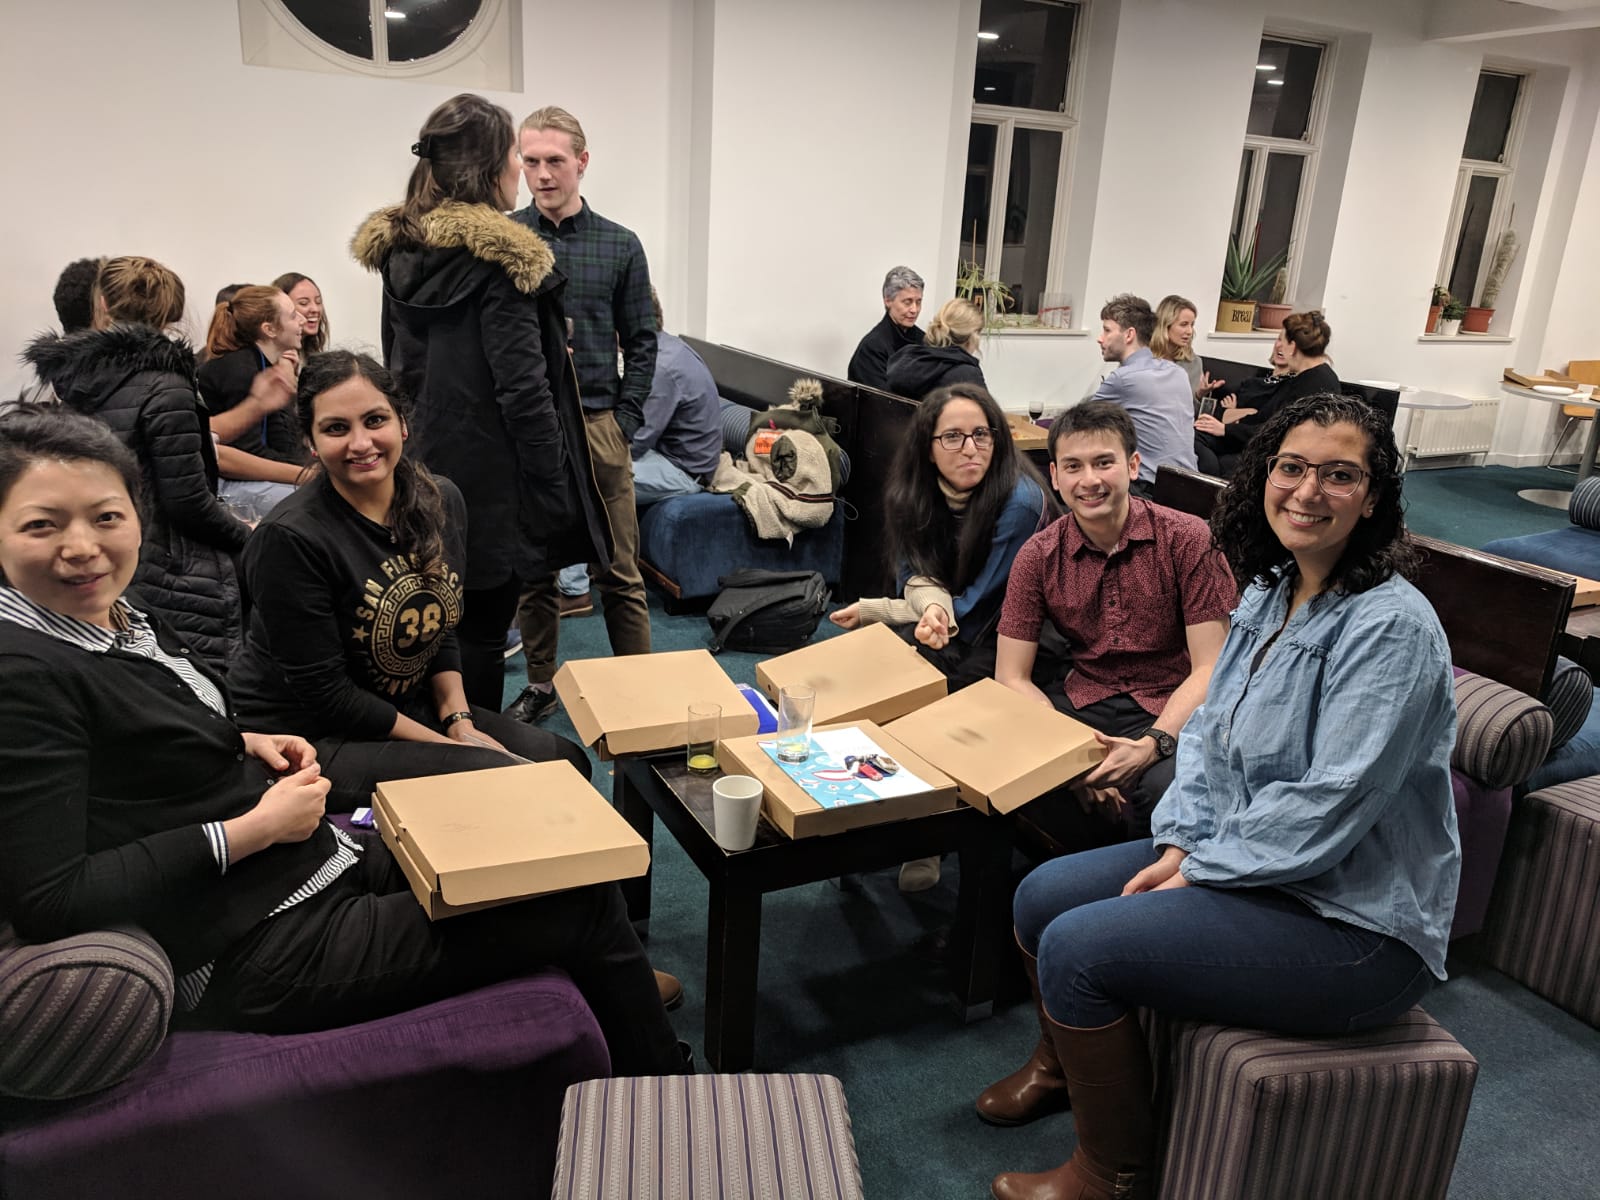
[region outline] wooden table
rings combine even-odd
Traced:
[[[655,817],[662,821],[709,883],[705,993],[705,1054],[716,1072],[740,1072],[753,1066],[762,896],[766,893],[953,851],[959,855],[959,893],[952,945],[957,947],[956,1009],[966,1022],[987,1017],[992,1013],[997,960],[1011,938],[1009,873],[1012,832],[1010,821],[964,805],[944,812],[858,828],[833,835],[790,839],[762,819],[751,850],[727,852],[713,838],[712,777],[689,774],[682,750],[648,757],[628,756],[616,760],[613,802],[647,844],[652,842]],[[649,932],[651,874],[622,882],[630,917],[642,938]]]
[[[1006,417],[1008,426],[1017,447],[1022,452],[1047,449],[1048,431],[1037,424],[1025,414],[1007,413]]]

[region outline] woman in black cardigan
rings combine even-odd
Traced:
[[[1288,315],[1274,344],[1275,376],[1245,382],[1239,393],[1222,401],[1232,412],[1221,419],[1209,414],[1196,419],[1197,451],[1201,440],[1216,454],[1217,467],[1212,473],[1230,477],[1240,452],[1274,414],[1297,399],[1316,394],[1339,394],[1342,387],[1326,352],[1332,331],[1320,310]],[[1278,363],[1284,372],[1281,378],[1275,378]]]
[[[351,247],[358,262],[383,276],[383,345],[386,363],[415,402],[414,453],[432,470],[457,482],[468,512],[465,613],[458,631],[467,698],[475,705],[498,710],[502,702],[505,640],[524,584],[574,562],[610,562],[610,531],[594,479],[560,297],[565,282],[549,249],[535,233],[503,215],[515,206],[521,162],[511,115],[480,97],[468,94],[448,100],[430,115],[411,151],[419,157],[402,204],[375,212],[357,233]]]
[[[460,492],[450,480],[433,476],[406,455],[409,410],[391,373],[367,356],[336,349],[310,357],[299,381],[294,415],[317,465],[313,477],[258,525],[243,554],[243,572],[254,602],[244,650],[229,679],[246,728],[288,730],[312,740],[320,761],[338,781],[329,799],[330,810],[346,811],[363,804],[378,781],[506,766],[506,751],[536,762],[564,757],[588,778],[591,764],[581,747],[564,738],[467,703],[454,631],[461,619],[467,518]]]
[[[63,407],[24,406],[0,418],[0,679],[0,905],[22,938],[44,942],[124,922],[139,925],[159,942],[180,978],[180,1002],[198,1023],[240,1030],[293,1031],[335,1027],[388,1014],[550,965],[568,971],[593,1009],[619,1074],[673,1073],[683,1065],[651,973],[615,884],[580,888],[433,923],[429,920],[379,838],[340,832],[321,818],[329,783],[303,737],[239,732],[224,683],[153,618],[123,596],[140,558],[139,466],[104,425]]]

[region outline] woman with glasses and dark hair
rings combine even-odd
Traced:
[[[1359,399],[1314,394],[1280,410],[1248,445],[1212,519],[1212,534],[1244,590],[1206,696],[1178,739],[1176,779],[1152,815],[1152,838],[1059,858],[1032,871],[1014,897],[1016,936],[1035,987],[1043,1036],[1030,1061],[1007,1082],[1034,1107],[1024,1120],[1071,1102],[1079,1143],[1069,1162],[1042,1174],[1003,1174],[992,1185],[1000,1199],[1154,1197],[1156,1153],[1148,1048],[1133,1010],[1145,1006],[1176,1017],[1315,1037],[1380,1026],[1402,1014],[1441,978],[1458,883],[1460,853],[1449,768],[1456,715],[1447,642],[1432,607],[1406,579],[1418,561],[1403,524],[1398,451],[1387,419]]]
[[[916,411],[909,432],[893,462],[885,488],[885,523],[900,590],[899,597],[860,600],[831,614],[831,621],[847,630],[878,621],[896,625],[957,689],[993,674],[996,624],[1011,564],[1023,543],[1059,513],[1039,475],[1015,446],[1002,410],[984,387],[960,383],[932,392]]]

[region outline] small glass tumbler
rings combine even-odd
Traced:
[[[717,745],[720,734],[721,705],[690,705],[687,711],[687,729],[686,766],[691,773],[699,775],[714,775],[718,772]]]
[[[815,700],[815,689],[803,685],[780,688],[777,739],[777,756],[781,761],[793,763],[805,762],[810,756],[810,742]]]

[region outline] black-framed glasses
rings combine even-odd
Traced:
[[[1297,488],[1309,472],[1315,472],[1321,490],[1330,497],[1343,498],[1353,495],[1359,488],[1363,479],[1370,477],[1370,472],[1351,464],[1342,462],[1314,463],[1293,456],[1277,455],[1268,459],[1268,483],[1285,490]]]
[[[981,426],[967,434],[957,430],[948,430],[935,436],[934,440],[947,451],[958,452],[963,448],[967,439],[971,439],[975,448],[979,450],[987,449],[993,446],[997,432],[993,427]]]

